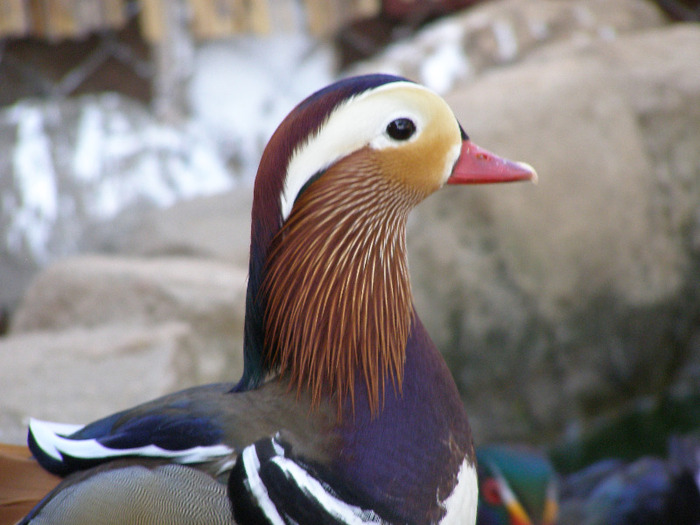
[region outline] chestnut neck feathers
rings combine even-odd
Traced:
[[[246,312],[244,373],[235,390],[255,389],[269,374],[280,372],[293,389],[310,391],[314,405],[332,395],[340,411],[348,398],[353,409],[355,380],[364,381],[372,414],[378,411],[388,382],[400,392],[406,347],[411,328],[412,304],[405,251],[405,223],[407,214],[418,202],[443,185],[458,157],[462,141],[460,128],[447,104],[426,89],[398,77],[373,75],[342,81],[315,94],[295,108],[275,132],[263,154],[256,182],[253,210],[250,268]]]
[[[282,122],[269,141],[262,156],[255,184],[252,214],[250,255],[244,338],[244,373],[233,391],[243,391],[258,387],[269,373],[267,351],[264,344],[264,323],[265,299],[259,292],[268,250],[272,239],[284,222],[282,215],[280,198],[285,188],[285,176],[291,158],[300,147],[315,134],[338,105],[352,96],[385,83],[403,79],[386,75],[368,75],[364,77],[341,81],[315,93],[299,104]]]
[[[374,414],[378,411],[389,379],[393,388],[401,390],[405,349],[411,326],[412,302],[406,256],[405,225],[407,214],[420,199],[377,172],[373,151],[366,147],[341,160],[308,186],[298,198],[290,217],[272,241],[261,291],[267,299],[265,322],[265,347],[271,349],[269,365],[289,377],[292,386],[299,390],[308,389],[316,405],[324,395],[335,393],[338,411],[347,397],[353,404],[356,373],[364,380],[369,396],[370,409]]]

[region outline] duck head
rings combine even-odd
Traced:
[[[471,143],[446,102],[428,89],[397,76],[371,75],[341,80],[304,100],[282,121],[264,151],[255,182],[245,336],[245,369],[237,390],[253,388],[272,372],[279,372],[296,390],[308,389],[315,403],[328,394],[337,396],[338,406],[349,396],[353,399],[353,388],[358,378],[366,385],[372,412],[377,410],[387,382],[401,390],[405,345],[410,333],[413,310],[405,247],[405,218],[414,206],[444,185],[532,180],[537,176],[530,166],[501,159]]]
[[[478,460],[479,505],[476,525],[555,525],[558,512],[556,476],[552,466],[543,456],[527,450],[496,445],[481,446],[476,453]]]

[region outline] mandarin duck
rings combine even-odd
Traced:
[[[26,516],[22,523],[241,523],[298,524],[373,523],[474,523],[477,504],[477,479],[471,433],[464,408],[450,372],[414,310],[406,257],[406,219],[411,208],[444,185],[533,180],[536,174],[530,166],[502,159],[472,144],[445,101],[428,89],[399,77],[370,74],[338,81],[305,99],[283,120],[264,150],[255,182],[244,337],[244,372],[237,383],[200,386],[177,392],[80,427],[31,420],[28,441],[34,457],[48,471],[67,477]]]
[[[479,498],[477,520],[477,525],[554,525],[557,521],[558,510],[556,473],[548,460],[538,453],[522,448],[517,448],[497,445],[478,446],[476,453],[478,468]]]

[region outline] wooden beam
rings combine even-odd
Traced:
[[[271,31],[271,24],[268,0],[243,0],[247,5],[249,30],[257,34],[269,34]]]
[[[103,17],[104,23],[110,27],[115,28],[120,28],[124,27],[127,21],[126,14],[126,8],[124,0],[101,0]]]
[[[369,16],[373,15],[379,12],[380,8],[379,0],[304,0],[308,30],[311,34],[317,36],[329,36],[343,25],[357,18]]]
[[[165,12],[162,0],[140,0],[141,8],[139,19],[142,34],[147,41],[151,43],[155,43],[159,42],[163,39],[165,31],[164,25],[165,21]]]
[[[53,40],[58,40],[77,36],[81,33],[75,11],[75,2],[68,0],[45,0],[45,6],[47,37]]]
[[[240,8],[237,8],[237,0],[188,0],[192,11],[192,28],[195,37],[202,40],[222,38],[241,31],[237,26],[240,22]]]
[[[187,0],[162,0],[161,36],[160,40],[151,44],[151,53],[155,69],[155,74],[152,85],[153,91],[153,108],[158,118],[166,122],[173,123],[182,121],[188,113],[187,87],[193,70],[194,46],[189,21]]]
[[[29,18],[25,0],[2,0],[0,3],[0,37],[14,37],[25,36],[29,30]]]

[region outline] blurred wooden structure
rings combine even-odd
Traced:
[[[200,43],[243,35],[269,35],[289,33],[301,33],[331,40],[348,27],[356,33],[345,39],[350,47],[369,48],[375,51],[397,34],[395,26],[417,27],[428,20],[480,0],[0,0],[0,107],[28,97],[47,97],[58,98],[105,90],[116,91],[151,104],[156,114],[165,121],[177,121],[187,115],[187,88],[197,47]],[[374,26],[378,36],[374,41],[366,29]]]
[[[92,32],[107,29],[116,29],[122,27],[126,21],[125,1],[120,0],[3,0],[0,3],[0,37],[27,37],[31,36],[51,40],[59,40],[69,38],[81,38]]]
[[[381,0],[184,0],[190,32],[197,41],[228,37],[244,33],[263,34],[296,30],[302,30],[318,36],[327,36],[352,19],[375,14],[381,9]],[[167,13],[173,0],[1,0],[0,5],[0,38],[16,38],[33,37],[53,41],[68,39],[81,39],[94,32],[117,30],[125,26],[130,13],[136,13],[143,37],[149,42],[158,43],[165,37]],[[422,0],[408,0],[407,3],[418,3]]]

